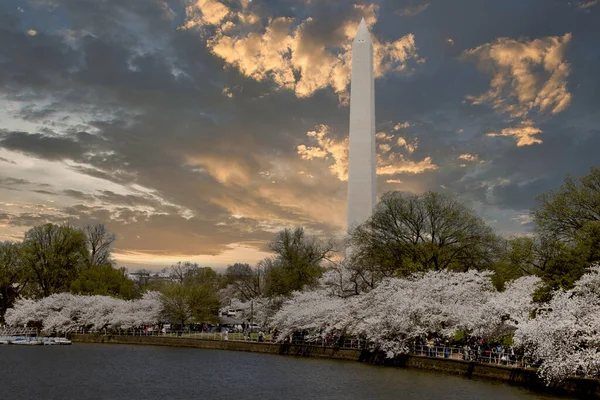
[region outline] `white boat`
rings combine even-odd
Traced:
[[[71,345],[72,343],[73,342],[65,338],[53,338],[55,343],[55,344],[62,345]]]
[[[11,344],[20,345],[41,345],[44,343],[40,340],[30,338],[26,338],[18,337],[13,340],[10,341]]]
[[[9,344],[11,343],[7,340],[0,340],[0,344]]]

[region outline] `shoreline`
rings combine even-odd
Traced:
[[[159,336],[131,336],[92,334],[73,334],[69,337],[73,343],[146,345],[196,348],[218,350],[240,351],[303,357],[322,358],[353,361],[386,366],[418,369],[464,376],[470,378],[500,381],[508,384],[522,386],[541,393],[575,396],[587,399],[600,399],[600,380],[581,378],[571,378],[559,385],[548,386],[538,377],[535,369],[528,369],[489,364],[485,364],[469,361],[413,355],[405,355],[391,359],[385,358],[384,353],[376,353],[365,350],[305,345],[279,344],[259,342],[235,341]]]

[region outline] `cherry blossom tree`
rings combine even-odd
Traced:
[[[348,325],[349,333],[366,338],[373,343],[374,347],[386,352],[389,358],[408,351],[408,347],[415,339],[429,336],[450,337],[460,330],[472,330],[477,324],[477,310],[488,301],[494,291],[489,273],[482,273],[475,271],[460,273],[443,270],[429,272],[423,275],[414,275],[408,279],[386,279],[377,288],[361,297],[354,305],[356,312],[352,314],[354,322]]]
[[[343,333],[365,338],[377,349],[385,351],[389,358],[407,352],[412,341],[430,335],[449,337],[459,330],[474,330],[478,325],[478,310],[495,294],[489,273],[482,273],[475,271],[460,273],[443,270],[414,275],[406,279],[388,278],[372,291],[351,297],[341,298],[325,286],[313,291],[295,293],[283,306],[273,319],[273,324],[285,334],[295,331],[305,331],[310,336],[315,336],[324,331]]]
[[[8,310],[6,316],[6,322],[11,326],[34,325],[38,326],[45,332],[54,332],[69,333],[81,328],[92,329],[96,330],[121,328],[125,329],[147,325],[153,325],[158,323],[161,310],[160,294],[156,292],[147,292],[141,299],[128,301],[105,296],[84,296],[67,293],[56,294],[37,300],[22,299],[17,301],[14,307]]]
[[[574,288],[568,291],[560,290],[555,293],[552,300],[539,309],[536,317],[520,324],[514,335],[515,343],[523,348],[526,354],[533,359],[543,361],[538,372],[548,383],[565,380],[568,376],[583,372],[589,375],[596,376],[600,375],[600,301],[600,265],[596,264],[576,282]]]
[[[539,277],[531,276],[525,276],[507,283],[504,291],[500,292],[495,292],[479,309],[478,319],[473,334],[489,339],[512,335],[518,327],[528,321],[533,313],[538,307],[532,300],[533,293],[542,281]]]
[[[300,292],[294,292],[291,298],[285,301],[280,309],[275,315],[273,319],[273,324],[281,333],[280,337],[284,338],[297,331],[304,331],[308,334],[308,339],[320,337],[322,332],[335,330],[339,331],[343,331],[345,326],[351,319],[342,311],[349,305],[350,301],[334,295],[326,288],[321,288],[316,290]]]
[[[262,326],[268,326],[272,325],[272,319],[281,307],[285,300],[285,297],[279,296],[267,297],[259,296],[246,301],[242,301],[238,299],[232,299],[231,301],[230,308],[240,311],[242,315],[237,315],[238,318],[257,323]]]

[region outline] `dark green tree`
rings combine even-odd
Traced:
[[[540,234],[565,243],[575,243],[581,241],[582,234],[589,239],[589,235],[593,235],[592,241],[596,240],[597,224],[600,220],[600,168],[594,166],[588,175],[579,178],[567,177],[564,184],[558,190],[540,195],[537,199],[539,203],[531,211]]]
[[[275,254],[272,258],[263,261],[266,275],[265,290],[268,296],[279,295],[288,295],[294,291],[301,290],[305,287],[315,286],[324,271],[322,263],[330,258],[334,251],[334,245],[332,241],[324,240],[306,235],[304,229],[300,227],[293,229],[285,229],[276,234],[275,238],[269,245],[269,249]]]
[[[22,245],[19,243],[6,241],[0,243],[0,322],[4,322],[4,317],[6,310],[12,306],[26,286],[29,279],[29,274],[22,260]]]
[[[189,288],[182,284],[175,282],[163,284],[161,290],[161,297],[163,313],[163,318],[167,321],[180,323],[183,325],[191,319],[193,315],[190,304]]]
[[[531,211],[536,227],[536,236],[531,241],[531,253],[525,257],[533,268],[533,272],[543,278],[545,285],[536,292],[536,300],[547,300],[553,290],[560,288],[570,289],[591,264],[600,261],[600,168],[594,166],[588,175],[579,178],[567,177],[564,184],[556,191],[542,194],[537,199],[539,203]]]
[[[116,269],[110,264],[94,265],[84,269],[80,272],[77,278],[71,283],[70,290],[73,294],[90,295],[100,295],[117,297],[129,300],[135,298],[137,294],[135,287],[134,281],[127,277],[124,268]]]
[[[44,224],[31,229],[26,233],[23,245],[23,261],[32,274],[33,293],[37,296],[42,297],[69,290],[71,283],[76,280],[88,257],[88,252],[86,236],[83,232],[67,225]]]
[[[219,275],[211,268],[205,267],[199,267],[195,264],[187,262],[175,264],[171,281],[163,282],[156,287],[161,292],[165,317],[170,321],[184,323],[193,321],[200,322],[216,321],[220,307],[218,295],[219,283]]]
[[[188,287],[189,295],[188,300],[192,315],[197,322],[215,322],[218,318],[218,314],[221,304],[217,293],[212,286],[206,285],[193,285]]]
[[[503,250],[503,240],[472,210],[451,196],[430,191],[420,195],[398,192],[387,192],[377,205],[371,218],[354,229],[350,234],[349,241],[352,251],[352,267],[363,273],[374,284],[385,276],[406,276],[419,271],[450,269],[454,271],[466,271],[470,269],[491,269],[498,261]]]
[[[220,277],[211,267],[198,267],[188,274],[184,283],[189,289],[189,303],[193,317],[199,322],[216,321],[221,304],[219,300],[218,291],[220,287]]]

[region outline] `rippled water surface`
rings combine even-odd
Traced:
[[[419,400],[446,399],[468,400],[547,399],[551,398],[509,385],[417,370],[372,366],[358,363],[228,351],[142,346],[76,344],[72,346],[0,346],[0,399],[243,399],[396,399]]]

